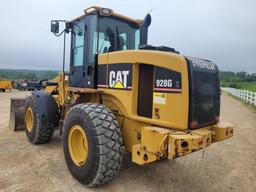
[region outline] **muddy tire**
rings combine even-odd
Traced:
[[[63,139],[63,148],[66,162],[69,170],[75,179],[89,187],[94,187],[111,181],[117,174],[121,166],[123,158],[123,141],[121,131],[115,117],[111,111],[104,106],[99,104],[89,104],[79,104],[74,106],[68,114],[64,122]],[[75,142],[84,136],[85,138],[80,140],[82,142],[86,139],[84,150],[87,146],[86,155],[82,154],[76,154],[80,145]],[[81,130],[74,134],[74,129]],[[81,132],[81,137],[79,136],[78,132]],[[75,139],[71,139],[75,136]],[[80,159],[76,157],[81,157]]]
[[[47,114],[40,115],[39,111],[39,107],[43,107],[42,106],[38,106],[36,103],[35,97],[31,95],[29,96],[28,96],[26,100],[25,113],[25,121],[26,135],[29,141],[34,144],[42,144],[46,143],[50,141],[52,137],[54,132],[54,127],[50,126],[45,123],[47,121],[46,118]]]

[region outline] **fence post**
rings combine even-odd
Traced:
[[[250,95],[250,91],[248,91],[248,102],[249,104],[251,99]]]
[[[227,88],[228,89],[223,88],[223,90],[230,93],[235,96],[239,98],[243,101],[247,103],[251,103],[249,104],[256,106],[256,92],[254,92],[246,90],[242,89],[244,90],[234,89],[235,90],[231,89],[231,90]]]
[[[256,92],[254,92],[254,106],[256,106]]]
[[[254,96],[253,98],[254,95],[253,92],[250,91],[250,104],[254,104],[253,103]]]
[[[248,104],[249,100],[249,91],[247,89],[246,94],[246,101]]]

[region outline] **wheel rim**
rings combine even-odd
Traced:
[[[33,112],[31,108],[29,107],[26,112],[25,121],[26,119],[26,127],[29,132],[31,132],[33,128],[34,120]]]
[[[68,135],[68,146],[71,157],[73,161],[77,166],[81,166],[85,164],[87,160],[88,156],[88,143],[86,135],[84,131],[81,126],[77,125],[75,125],[71,127],[71,128]]]

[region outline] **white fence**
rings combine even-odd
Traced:
[[[244,101],[244,102],[249,103],[255,106],[256,106],[256,92],[252,92],[247,90],[241,90],[233,88],[223,88],[225,87],[221,88],[223,90],[239,98]]]

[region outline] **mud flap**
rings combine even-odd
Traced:
[[[11,130],[15,131],[24,130],[25,128],[24,120],[25,114],[25,110],[26,98],[11,98],[10,111],[10,115],[9,126]]]
[[[58,106],[53,96],[50,94],[44,91],[35,91],[31,93],[35,101],[35,104],[37,108],[38,117],[40,118],[41,122],[41,126],[49,127],[58,128],[59,124],[59,113]]]

